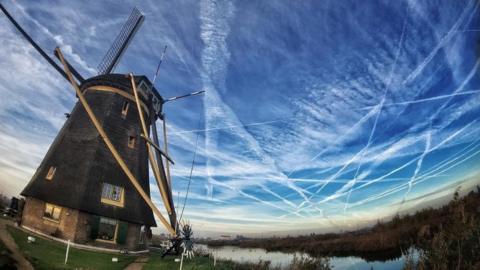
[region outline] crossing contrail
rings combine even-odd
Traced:
[[[420,99],[409,101],[390,103],[384,104],[384,107],[397,106],[402,105],[406,105],[420,103],[438,100],[449,98],[457,96],[469,95],[476,94],[480,93],[480,90],[468,90],[470,91],[466,91],[449,94],[436,96],[428,98]],[[374,105],[376,106],[367,106],[360,109],[365,109],[369,109],[377,106],[379,105]]]
[[[233,125],[220,127],[203,129],[188,130],[182,131],[172,132],[168,135],[170,135],[182,134],[187,133],[206,132],[220,130],[230,129],[239,128],[243,128],[247,127],[252,126],[266,125],[281,122],[286,122],[293,118],[287,118],[285,119],[281,119],[268,121],[251,123],[243,125]]]

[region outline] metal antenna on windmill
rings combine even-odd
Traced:
[[[164,49],[161,56],[160,60],[157,66],[156,72],[154,76],[152,81],[152,85],[154,85],[160,69],[161,64],[162,64],[166,51],[167,47],[167,45],[165,45]]]

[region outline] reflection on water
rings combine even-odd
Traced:
[[[208,247],[205,245],[195,245],[199,248],[204,250],[213,255],[218,259],[232,260],[238,262],[257,262],[261,260],[266,261],[270,261],[272,266],[278,266],[285,267],[289,265],[295,256],[309,256],[299,252],[294,253],[272,252],[267,252],[266,250],[257,248],[242,248],[231,246],[215,247]],[[394,260],[384,261],[373,261],[369,262],[357,257],[334,257],[330,259],[330,263],[333,269],[342,269],[351,270],[364,269],[387,270],[400,269],[403,267],[405,258],[403,257]]]

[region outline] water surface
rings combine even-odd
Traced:
[[[258,248],[243,248],[232,246],[212,247],[208,247],[205,245],[197,245],[197,247],[202,249],[213,255],[218,259],[231,260],[237,262],[249,262],[270,261],[272,266],[277,266],[286,267],[291,263],[294,257],[309,256],[309,255],[300,252],[290,253],[276,251],[272,252],[267,252],[266,250]],[[400,269],[404,266],[405,258],[403,256],[397,259],[385,261],[370,261],[368,262],[361,258],[357,257],[330,257],[330,264],[333,269],[360,270],[367,269],[389,270]]]

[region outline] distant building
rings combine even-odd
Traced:
[[[236,235],[235,239],[238,240],[243,240],[247,239],[245,236],[241,235]]]

